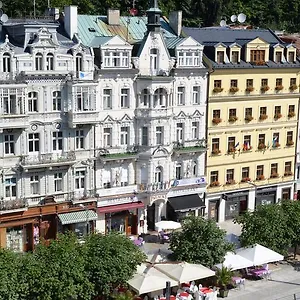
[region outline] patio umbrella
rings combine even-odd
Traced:
[[[220,269],[224,266],[233,270],[236,270],[246,268],[252,266],[253,266],[253,262],[244,257],[239,255],[232,252],[227,252],[225,256],[225,259],[223,263],[215,265],[216,267]]]
[[[155,264],[155,268],[168,276],[181,283],[187,282],[199,279],[210,277],[215,275],[215,272],[207,268],[200,264],[192,264],[184,262],[180,262],[182,263],[169,263]]]
[[[148,251],[150,252],[146,253],[147,257],[147,262],[152,263],[158,263],[165,262],[169,261],[168,256],[169,255],[173,253],[174,252],[168,249],[156,249],[153,251]]]
[[[272,262],[279,261],[283,260],[284,258],[282,255],[270,249],[258,244],[255,244],[255,245],[247,247],[248,248],[241,248],[236,250],[236,254],[245,258],[251,261],[254,266],[261,265]]]
[[[181,228],[181,224],[179,222],[171,221],[163,220],[165,221],[160,221],[155,223],[155,227],[158,229],[168,230],[172,230]]]
[[[133,290],[140,295],[141,294],[143,294],[155,291],[162,290],[167,287],[166,286],[166,282],[169,281],[171,285],[171,287],[179,285],[178,284],[178,282],[174,280],[150,265],[144,264],[142,264],[142,265],[138,267],[137,271],[133,278],[127,281],[128,284],[131,288]]]

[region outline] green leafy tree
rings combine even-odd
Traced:
[[[252,245],[258,243],[273,250],[283,254],[287,254],[287,250],[291,244],[291,237],[290,229],[287,222],[287,214],[285,214],[280,204],[276,204],[272,205],[266,205],[260,206],[253,212],[246,212],[242,215],[236,218],[234,221],[242,225],[242,232],[240,237],[241,245],[244,246]]]
[[[225,240],[226,232],[218,227],[215,221],[211,220],[206,220],[201,217],[189,216],[182,221],[182,230],[172,233],[170,240],[170,248],[174,253],[174,257],[176,260],[202,264],[206,266],[211,267],[216,264],[222,262],[227,251],[233,250],[233,245]]]
[[[84,245],[85,251],[85,257],[86,269],[88,273],[88,278],[90,282],[94,284],[96,296],[102,296],[103,295],[108,296],[114,288],[125,284],[132,277],[136,270],[137,266],[141,264],[146,258],[139,248],[132,243],[127,237],[116,233],[111,233],[106,235],[96,234],[92,234],[87,237]]]

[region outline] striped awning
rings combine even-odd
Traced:
[[[68,213],[58,214],[59,219],[62,225],[72,224],[77,223],[82,223],[84,222],[97,220],[98,217],[96,212],[92,210],[84,210],[86,211],[82,211],[72,212]]]

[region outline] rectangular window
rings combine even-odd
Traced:
[[[3,68],[3,72],[11,72],[11,57],[9,53],[4,53],[3,56],[2,61],[3,59],[3,65],[2,63]]]
[[[91,91],[89,91],[89,89],[85,87],[77,87],[76,90],[76,111],[88,111],[92,109],[90,109],[91,95]]]
[[[130,90],[126,88],[122,89],[121,90],[121,108],[128,108],[130,107],[129,100],[129,94]]]
[[[276,133],[273,133],[272,145],[275,149],[275,147],[279,147],[280,146],[280,142],[279,138],[280,136],[279,132],[274,132]]]
[[[222,81],[220,80],[214,80],[214,88],[221,88],[222,86]]]
[[[112,109],[112,90],[110,89],[104,89],[103,92],[103,108],[106,109]]]
[[[263,175],[264,177],[264,166],[262,165],[258,165],[257,168],[256,174],[258,179],[261,178],[261,180]]]
[[[282,81],[283,83],[282,78],[276,78],[276,87],[281,86],[282,86]]]
[[[104,54],[104,67],[128,67],[129,65],[129,53],[125,51],[105,51]]]
[[[265,50],[251,50],[250,53],[250,61],[253,63],[265,62]]]
[[[268,86],[268,79],[261,79],[261,86],[263,87]]]
[[[246,135],[244,136],[243,147],[243,151],[247,151],[252,149],[251,142],[251,135]]]
[[[76,134],[75,141],[76,145],[75,146],[77,150],[82,149],[84,149],[84,138],[85,140],[84,130],[76,130]]]
[[[128,145],[129,139],[129,127],[121,127],[120,142],[120,144],[124,146],[124,145]]]
[[[217,110],[213,110],[213,118],[218,118],[219,120],[220,116],[220,110],[219,109]]]
[[[220,138],[213,138],[212,141],[212,152],[218,151],[219,149],[220,144],[219,139]]]
[[[54,173],[54,186],[55,192],[59,192],[63,190],[63,174],[60,172],[56,173]]]
[[[178,178],[178,180],[182,179],[182,165],[179,163],[177,163],[175,169],[176,174],[175,175],[177,180]]]
[[[232,117],[236,117],[236,109],[229,109],[229,118]]]
[[[229,137],[228,140],[228,152],[234,152],[235,150],[235,137]]]
[[[224,63],[224,59],[225,55],[224,51],[217,51],[217,63],[222,64]]]
[[[230,81],[230,85],[231,89],[233,86],[234,88],[238,87],[238,80],[234,80],[236,79]]]
[[[276,51],[275,54],[275,62],[277,63],[281,63],[282,61],[282,52],[280,51]]]
[[[12,134],[7,134],[5,135],[4,136],[4,144],[5,154],[11,155],[9,154],[15,154],[14,150],[15,150],[14,144],[15,146],[14,135]]]
[[[84,171],[76,171],[75,174],[75,188],[76,190],[83,189],[85,188],[85,184],[86,172]]]
[[[14,178],[5,178],[5,197],[8,198],[15,198],[17,194],[17,185],[16,178],[12,177]]]
[[[289,117],[294,116],[295,116],[295,105],[289,105],[288,109],[288,113]]]
[[[179,52],[178,55],[178,60],[179,66],[184,67],[195,66],[199,66],[200,64],[199,55],[198,53],[194,51],[190,51],[190,52],[185,51],[183,52]]]
[[[28,111],[31,112],[38,112],[38,93],[36,92],[29,92],[28,95]]]
[[[253,119],[252,114],[252,108],[245,108],[245,120],[250,121]]]
[[[199,139],[199,122],[192,122],[192,129],[191,127],[192,131],[191,129],[192,133],[192,139],[196,140]]]
[[[39,150],[39,133],[31,133],[29,134],[28,134],[29,150],[29,152],[38,152]]]
[[[285,163],[285,173],[288,173],[285,175],[292,175],[292,162],[290,161],[286,162]]]
[[[177,123],[176,126],[176,138],[177,142],[182,142],[184,137],[184,124],[182,123]]]
[[[195,104],[200,104],[200,86],[193,86],[192,104],[197,105]]]
[[[246,82],[246,86],[247,88],[252,87],[253,87],[253,79],[247,79]]]
[[[163,127],[159,126],[160,127],[156,127],[156,144],[159,145],[163,144]]]
[[[286,188],[282,189],[282,199],[285,200],[289,200],[291,199],[290,194],[291,196],[291,189],[289,188]]]
[[[281,116],[281,106],[275,106],[274,109],[274,118],[280,118]]]
[[[104,147],[108,147],[112,146],[112,128],[104,128],[104,132],[103,136],[104,140],[103,143],[104,141]]]
[[[271,167],[270,173],[271,177],[277,177],[278,175],[278,165],[277,163],[273,163],[272,162]]]
[[[40,180],[38,175],[34,175],[30,176],[30,185],[31,195],[41,194],[40,193]]]
[[[295,78],[291,78],[290,81],[290,86],[298,85],[297,84],[297,79]]]
[[[266,116],[267,114],[267,107],[260,107],[260,116]]]
[[[293,139],[293,131],[288,131],[287,134],[287,138],[286,143],[289,147],[290,146],[294,144]]]
[[[245,180],[250,181],[250,177],[249,179],[250,172],[249,167],[243,167],[242,170],[242,180]]]
[[[61,92],[59,91],[54,91],[53,94],[52,98],[53,106],[53,111],[61,111]]]
[[[218,182],[219,181],[218,174],[219,176],[218,171],[211,171],[210,175],[210,179],[211,183],[216,182]]]
[[[226,183],[229,184],[234,182],[234,169],[230,169],[226,170]]]
[[[60,130],[59,132],[53,132],[53,151],[62,150],[63,150],[63,134]]]
[[[148,127],[142,127],[142,140],[141,142],[143,146],[148,146]]]
[[[295,62],[295,52],[291,51],[289,51],[288,54],[288,62],[291,63]]]
[[[17,100],[16,89],[3,89],[2,96],[3,110],[4,114],[16,114],[17,112],[17,106],[21,105],[19,104],[17,104]]]
[[[177,104],[180,105],[185,105],[185,87],[178,87],[177,90]]]
[[[239,51],[232,51],[232,63],[237,64],[239,61]]]
[[[261,147],[265,146],[265,134],[259,134],[258,142],[259,148],[261,145]]]

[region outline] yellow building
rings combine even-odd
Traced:
[[[257,205],[275,203],[284,198],[289,199],[293,198],[294,192],[294,178],[299,97],[299,78],[300,64],[296,55],[296,48],[292,45],[285,44],[272,32],[268,30],[255,30],[224,28],[185,28],[185,32],[204,45],[205,58],[210,70],[208,97],[208,103],[207,138],[208,142],[207,163],[207,171],[208,185],[207,190],[208,216],[219,221],[230,219],[248,209],[253,210]]]

